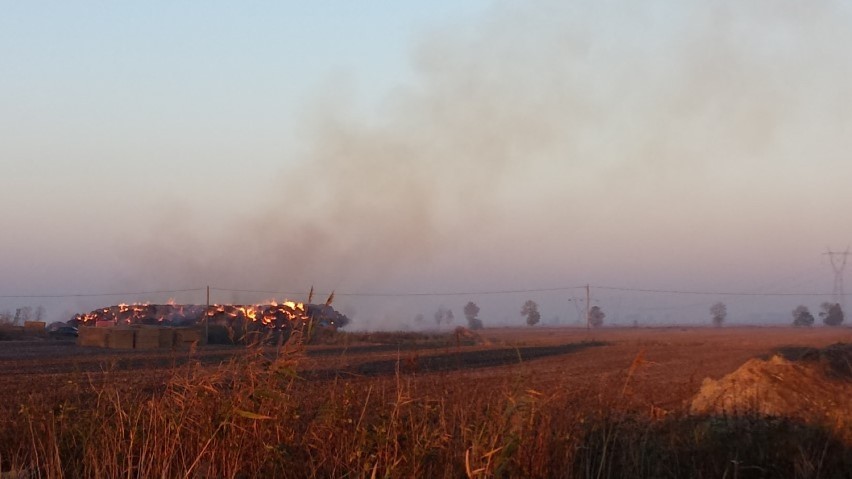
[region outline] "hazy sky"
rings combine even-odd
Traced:
[[[270,291],[336,290],[340,292],[457,292],[552,288],[587,284],[676,290],[775,292],[832,292],[832,272],[822,251],[852,244],[852,224],[845,216],[852,199],[852,8],[843,2],[753,1],[623,1],[548,2],[0,2],[0,295],[138,291],[205,287]],[[365,299],[340,295],[337,303],[368,325],[404,323],[418,311],[428,315],[442,303],[457,308],[475,298],[494,321],[513,320],[524,297],[513,295]],[[718,298],[628,295],[599,291],[598,302],[622,319],[653,302],[672,319]],[[0,309],[45,302],[54,317],[121,301],[166,299],[150,295],[130,298],[0,298]],[[541,294],[544,317],[576,318],[570,292]],[[754,298],[741,311],[786,312],[799,300]],[[218,301],[261,301],[262,296],[220,292]],[[203,301],[193,292],[179,301]],[[813,309],[825,298],[809,298]]]

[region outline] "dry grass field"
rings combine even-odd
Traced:
[[[452,335],[342,335],[332,344],[272,347],[207,346],[190,351],[113,351],[79,347],[68,341],[3,342],[0,352],[0,383],[5,399],[0,406],[0,477],[463,477],[851,477],[852,445],[827,424],[746,414],[737,417],[688,414],[689,404],[706,378],[719,379],[753,358],[770,356],[786,349],[852,343],[852,328],[751,328],[561,329],[485,329],[476,343]]]

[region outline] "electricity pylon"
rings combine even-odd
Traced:
[[[844,271],[847,261],[848,256],[851,254],[848,246],[844,252],[834,252],[829,248],[825,254],[829,257],[830,263],[835,274],[834,281],[834,287],[832,297],[834,302],[841,305],[841,307],[845,313],[844,296]]]

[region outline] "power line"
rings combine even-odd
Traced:
[[[429,292],[335,292],[335,296],[348,297],[429,297],[452,296],[475,296],[530,293],[557,292],[584,290],[586,286],[493,290]],[[800,296],[832,296],[838,293],[792,292],[754,292],[708,291],[634,288],[600,285],[591,285],[590,288],[601,290],[657,294],[689,295],[771,297]],[[19,298],[32,298],[36,299],[55,298],[98,297],[121,296],[134,296],[205,291],[206,287],[196,288],[125,292],[50,294],[24,294],[0,295],[0,298],[10,299]],[[242,289],[214,287],[210,286],[210,290],[215,291],[297,296],[307,292]],[[841,297],[846,295],[842,292]]]
[[[797,292],[780,292],[776,293],[756,292],[750,292],[700,291],[678,290],[651,289],[635,288],[630,288],[607,286],[592,286],[596,289],[619,291],[665,294],[696,295],[738,296],[753,296],[757,297],[778,296],[831,296],[831,293]]]
[[[547,292],[553,292],[577,290],[585,290],[587,286],[576,286],[574,287],[557,287],[524,289],[444,292],[335,292],[335,296],[358,297],[405,297],[438,296],[490,295]],[[599,285],[590,285],[591,289],[659,294],[700,295],[735,296],[752,296],[756,297],[771,296],[831,296],[831,293],[802,292],[748,292],[714,291],[677,290],[659,289],[633,288]],[[275,294],[294,295],[305,294],[305,292],[235,289],[211,287],[211,290],[265,294]]]
[[[486,295],[511,294],[546,292],[553,292],[574,290],[586,288],[584,286],[576,287],[561,287],[507,290],[482,291],[446,292],[337,292],[333,293],[337,296],[350,297],[418,297],[441,296],[463,296]],[[272,294],[295,295],[306,294],[304,292],[257,290],[232,289],[226,288],[211,287],[211,290],[233,292],[239,292],[263,294]]]
[[[95,297],[122,296],[136,296],[154,294],[179,293],[186,292],[194,292],[203,291],[205,288],[190,288],[186,289],[164,290],[152,291],[130,292],[98,293],[86,293],[64,294],[36,294],[0,295],[0,298],[12,299],[17,298],[32,298],[36,299],[55,298]]]
[[[282,291],[260,290],[237,289],[231,288],[223,288],[211,286],[209,286],[210,291],[234,292],[251,293],[263,294],[286,295],[294,295],[306,294],[305,291],[298,292],[290,291]],[[336,295],[339,293],[335,293]]]

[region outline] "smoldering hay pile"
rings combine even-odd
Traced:
[[[274,330],[286,330],[310,324],[334,329],[346,326],[349,322],[349,318],[333,309],[329,304],[308,304],[286,301],[281,303],[274,302],[260,305],[233,305],[135,304],[122,304],[97,309],[88,313],[78,314],[71,319],[70,324],[92,326],[100,324],[115,325],[133,325],[138,324],[172,326],[189,326],[200,324],[206,320],[210,324],[233,326],[237,324],[250,324]]]
[[[735,371],[718,380],[705,379],[699,392],[693,399],[690,408],[692,413],[731,416],[756,414],[761,416],[789,418],[834,429],[845,440],[852,441],[852,403],[849,399],[852,395],[852,344],[837,343],[823,349],[807,348],[787,348],[767,359],[754,358],[748,361]]]

